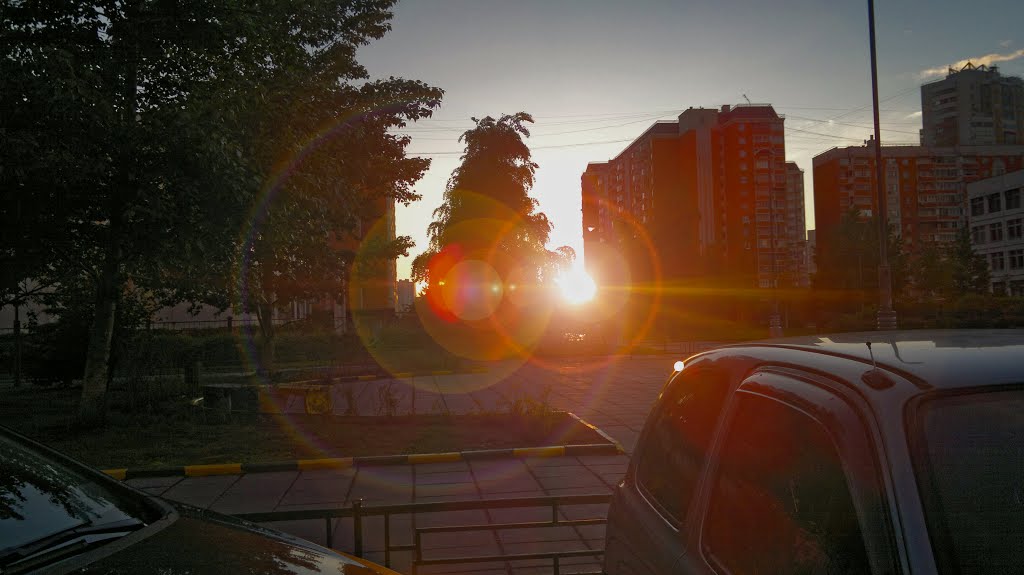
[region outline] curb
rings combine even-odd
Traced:
[[[352,381],[368,381],[380,379],[404,379],[409,378],[448,375],[488,373],[488,368],[472,368],[467,370],[436,370],[424,372],[401,372],[381,374],[375,374],[333,377],[332,382],[336,381],[340,383]],[[288,385],[286,382],[278,385]],[[305,383],[303,382],[291,382],[294,383]]]
[[[336,470],[367,466],[408,465],[493,459],[535,457],[539,458],[592,455],[618,455],[626,454],[620,443],[603,431],[571,412],[566,411],[568,415],[604,438],[608,443],[479,450],[420,454],[365,456],[342,458],[330,458],[261,463],[235,463],[190,465],[164,468],[138,469],[122,468],[101,470],[106,474],[118,480],[173,476],[194,477],[284,471]]]
[[[483,450],[439,453],[353,457],[287,461],[264,463],[234,463],[195,465],[150,469],[107,469],[102,472],[118,480],[172,476],[197,477],[283,471],[339,470],[353,467],[403,465],[510,458],[578,456],[585,455],[614,455],[624,453],[617,443],[603,444],[587,444]]]
[[[604,431],[584,420],[572,412],[566,411],[565,413],[578,422],[594,431],[616,448],[618,454],[625,454],[626,452],[620,443]]]
[[[427,377],[447,375],[472,374],[489,373],[489,368],[473,368],[464,370],[438,370],[419,372],[402,372],[339,376],[331,376],[331,383],[342,383],[356,381],[369,381],[381,379],[405,379],[419,377]],[[287,382],[278,382],[266,385],[274,385],[282,387],[292,385],[301,386],[313,384],[322,385],[326,385],[323,379],[312,379]]]

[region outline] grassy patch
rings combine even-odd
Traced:
[[[62,389],[7,390],[0,401],[0,418],[5,425],[99,468],[134,468],[234,462],[264,462],[310,458],[423,453],[581,443],[605,443],[602,437],[563,414],[492,414],[459,416],[343,417],[291,415],[250,417],[248,421],[215,422],[199,417],[182,404],[164,403],[157,410],[126,413],[112,407],[106,428],[80,431],[71,424],[77,407],[78,391]]]

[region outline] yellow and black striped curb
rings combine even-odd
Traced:
[[[118,480],[172,476],[195,477],[285,471],[335,470],[367,466],[406,465],[508,458],[537,458],[592,455],[613,455],[623,453],[618,444],[610,443],[480,450],[440,453],[332,458],[263,463],[234,463],[193,465],[148,469],[107,469],[102,472]]]

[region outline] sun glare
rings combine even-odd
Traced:
[[[574,267],[560,274],[555,281],[560,289],[563,298],[570,304],[581,304],[591,300],[595,296],[596,290],[596,286],[592,278],[582,269],[577,267]]]

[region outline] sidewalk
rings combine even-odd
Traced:
[[[629,455],[484,460],[313,471],[274,472],[232,476],[141,478],[127,482],[166,498],[229,514],[343,507],[361,498],[364,506],[406,503],[609,493],[625,474]],[[440,377],[437,384],[447,405],[467,405],[473,394],[521,390],[535,396],[550,388],[549,402],[556,408],[572,411],[620,441],[628,453],[632,451],[647,414],[676,357],[650,357],[620,358],[606,365],[578,361],[543,367],[529,365],[510,368],[499,384],[487,386],[487,379],[469,380],[465,375],[446,382]],[[511,530],[429,534],[423,540],[425,558],[597,549],[604,545],[604,525],[575,527],[565,526]],[[460,511],[391,517],[392,544],[412,544],[414,527],[550,520],[551,508]],[[420,573],[551,573],[550,560],[491,564],[469,564],[420,568]],[[383,517],[364,518],[364,556],[373,561],[384,564]],[[283,521],[267,525],[326,545],[324,520]],[[564,519],[605,518],[605,503],[565,507],[559,511]],[[334,519],[334,546],[345,551],[353,549],[352,519]],[[600,570],[600,558],[583,557],[561,561],[564,573]],[[392,553],[392,568],[403,573],[410,572],[411,552]],[[490,373],[500,373],[505,366],[495,365]],[[472,374],[481,379],[489,374]],[[363,393],[376,393],[369,387]]]
[[[150,493],[227,514],[280,511],[349,506],[360,498],[365,506],[405,503],[609,493],[624,474],[629,458],[623,455],[494,460],[360,468],[337,471],[277,472],[233,476],[142,478],[127,482]],[[604,541],[604,526],[585,526],[434,534],[424,538],[424,558],[602,548]],[[550,508],[465,511],[392,516],[391,535],[393,544],[412,544],[414,526],[427,526],[549,520],[551,515]],[[383,518],[371,517],[363,520],[365,558],[384,563]],[[321,544],[326,544],[325,524],[321,519],[267,524]],[[507,573],[504,565],[471,564],[420,569],[421,573]],[[352,519],[334,519],[334,545],[340,549],[354,549]],[[563,508],[560,512],[564,519],[605,517],[607,505],[583,505]],[[410,572],[411,552],[392,553],[392,567],[401,572]],[[550,571],[550,561],[530,561],[514,564],[513,573],[532,573],[537,566]],[[583,559],[562,561],[574,570],[599,570],[598,561]]]

